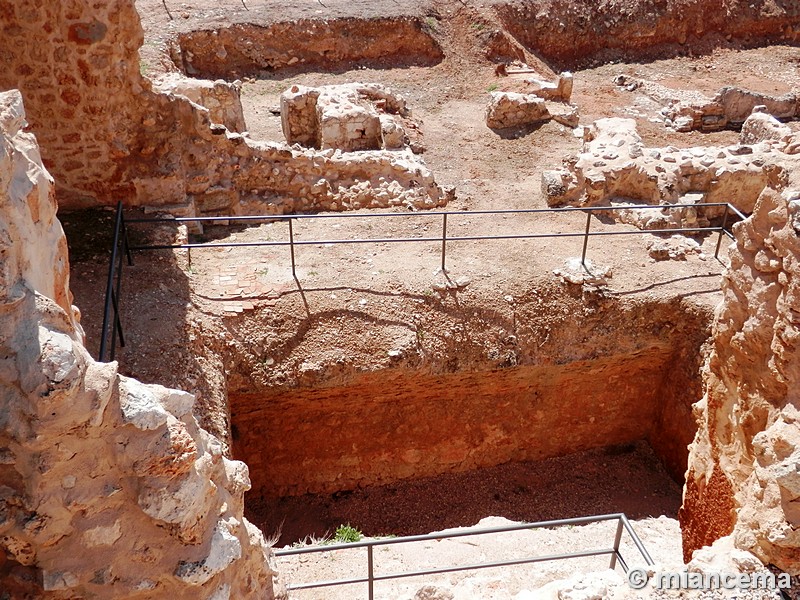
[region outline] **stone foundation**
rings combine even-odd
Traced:
[[[760,193],[768,185],[783,188],[789,183],[798,163],[794,155],[790,154],[789,141],[776,142],[748,127],[749,139],[758,143],[725,147],[673,148],[645,148],[636,130],[633,119],[608,118],[599,120],[585,130],[583,150],[577,157],[566,159],[564,168],[543,172],[542,187],[550,206],[624,206],[628,204],[653,204],[653,210],[616,210],[610,213],[613,218],[646,229],[677,227],[708,226],[709,219],[722,215],[722,207],[702,209],[703,203],[730,203],[744,213],[751,212]],[[659,209],[661,204],[683,204],[687,209]]]
[[[35,6],[11,5],[0,17],[8,26],[0,44],[0,52],[9,67],[0,71],[0,89],[20,88],[25,99],[32,131],[39,137],[44,163],[55,176],[59,202],[64,209],[118,203],[156,208],[181,214],[277,214],[306,211],[406,205],[414,209],[445,205],[453,190],[441,190],[422,161],[396,153],[368,152],[342,157],[331,152],[300,151],[283,144],[257,143],[222,126],[226,123],[238,128],[238,94],[225,84],[195,85],[166,81],[159,84],[182,95],[157,93],[139,71],[138,52],[143,36],[133,0],[105,0],[89,5],[48,0]],[[200,98],[209,107],[201,108],[183,96]]]

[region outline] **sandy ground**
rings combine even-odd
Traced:
[[[417,542],[407,544],[382,546],[374,551],[374,568],[377,575],[517,559],[608,548],[613,545],[617,522],[611,521],[585,525],[571,526]],[[567,578],[579,572],[598,572],[610,567],[608,556],[573,558],[532,564],[377,582],[375,588],[376,598],[411,600],[422,585],[432,585],[452,591],[456,598],[509,599],[524,590],[535,590],[550,582]],[[366,549],[331,553],[279,557],[277,564],[288,585],[366,576]],[[663,565],[680,565],[682,561],[680,550],[680,530],[676,519],[662,517],[642,519],[631,523],[655,563]],[[343,600],[367,596],[365,583],[335,588],[291,591],[290,598],[301,600]],[[631,568],[647,565],[628,535],[624,533],[621,546],[622,555]],[[497,517],[488,517],[475,524],[480,528],[499,527],[512,524],[509,520]]]

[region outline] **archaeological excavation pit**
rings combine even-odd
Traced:
[[[228,389],[234,456],[248,463],[253,487],[247,496],[249,515],[269,534],[282,530],[284,544],[333,531],[339,523],[350,522],[370,533],[414,534],[472,524],[490,514],[528,521],[621,511],[637,516],[676,515],[689,444],[696,433],[690,407],[700,388],[701,346],[705,338],[707,315],[673,303],[657,306],[624,307],[613,301],[586,320],[582,302],[555,296],[552,302],[570,302],[581,318],[559,324],[550,334],[556,341],[545,343],[553,354],[534,356],[531,347],[540,344],[543,318],[533,297],[515,306],[516,332],[493,361],[483,344],[500,340],[465,339],[465,333],[502,316],[485,314],[441,315],[433,302],[416,310],[433,309],[436,326],[417,321],[416,336],[420,347],[440,345],[435,365],[427,364],[412,347],[393,351],[392,364],[365,372],[352,368],[344,341],[339,360],[328,363],[317,355],[304,357],[296,380],[289,385],[240,386],[230,380]],[[332,318],[307,334],[331,342],[335,336],[365,335],[384,340],[396,327],[345,316]],[[272,367],[298,356],[266,358]],[[250,323],[242,328],[258,331],[260,326]]]
[[[431,66],[441,61],[444,56],[442,49],[430,33],[431,26],[437,22],[433,19],[425,20],[415,17],[397,16],[367,19],[343,18],[326,20],[306,19],[262,25],[238,23],[223,28],[188,31],[178,35],[171,48],[172,59],[187,76],[211,79],[233,79],[246,76],[268,76],[285,71],[295,72],[347,70],[360,67],[395,68],[411,66]]]

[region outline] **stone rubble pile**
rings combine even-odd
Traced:
[[[554,120],[568,127],[573,128],[577,126],[579,121],[579,116],[577,108],[565,103],[547,101],[535,94],[524,94],[513,92],[491,92],[489,103],[486,110],[485,120],[488,127],[495,130],[523,127]]]
[[[637,91],[666,106],[661,111],[666,126],[680,132],[700,131],[709,132],[740,128],[757,107],[781,120],[792,120],[800,114],[800,96],[793,92],[777,96],[730,86],[723,87],[715,96],[709,97],[695,91],[680,90],[672,89],[652,81],[638,79],[619,74],[613,81],[617,86],[631,92]]]
[[[702,208],[703,203],[730,203],[744,213],[751,212],[762,190],[769,185],[782,190],[794,182],[799,161],[793,153],[795,141],[773,117],[757,112],[744,123],[742,137],[749,142],[726,147],[667,148],[646,148],[637,132],[635,120],[616,118],[601,119],[584,129],[583,149],[577,156],[567,157],[562,168],[543,172],[542,187],[549,206],[613,206],[622,208],[608,213],[612,218],[646,229],[677,227],[707,226],[709,219],[722,215],[724,208]],[[625,210],[625,205],[652,205],[653,209]],[[687,208],[666,209],[658,208],[664,204],[683,205]]]

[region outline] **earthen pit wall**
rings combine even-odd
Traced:
[[[638,60],[682,53],[695,46],[723,45],[732,40],[751,46],[767,43],[797,43],[800,38],[800,9],[796,4],[772,0],[756,3],[745,0],[639,0],[635,2],[602,3],[594,2],[563,2],[559,0],[533,0],[528,2],[515,1],[498,3],[495,10],[503,26],[523,46],[560,69],[572,69],[622,58]]]
[[[229,393],[235,457],[249,464],[254,493],[266,497],[332,492],[399,480],[463,471],[515,461],[534,460],[647,439],[673,477],[681,482],[687,465],[688,445],[697,429],[690,406],[700,397],[700,344],[695,340],[683,347],[671,336],[646,341],[639,350],[556,364],[431,375],[403,368],[360,374],[343,384],[256,393]]]
[[[335,210],[408,204],[422,209],[446,204],[446,199],[429,172],[415,163],[409,167],[402,157],[371,153],[344,158],[293,150],[286,145],[256,143],[210,124],[209,113],[184,99],[152,92],[150,82],[140,75],[138,50],[144,38],[133,0],[66,1],[46,0],[37,4],[0,1],[0,61],[0,90],[19,89],[23,95],[31,131],[38,136],[44,163],[56,181],[56,195],[62,209],[101,205],[162,206],[178,214],[278,214],[308,210]],[[388,182],[397,181],[403,189],[387,190]],[[317,183],[325,176],[328,184]]]
[[[257,76],[283,69],[328,71],[358,64],[402,66],[428,66],[436,64],[445,57],[440,45],[425,30],[422,20],[416,17],[398,16],[382,18],[342,18],[326,20],[310,19],[273,23],[265,26],[246,23],[241,23],[217,29],[205,29],[180,33],[171,48],[172,60],[186,75],[212,79],[233,79],[244,76]]]

